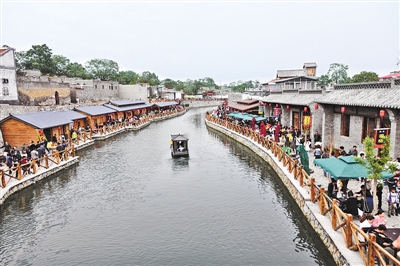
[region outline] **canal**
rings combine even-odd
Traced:
[[[206,108],[189,110],[185,115],[170,120],[154,123],[140,131],[123,133],[104,141],[97,142],[91,147],[79,152],[80,162],[76,165],[11,196],[1,208],[0,221],[0,265],[229,265],[335,265],[333,259],[305,218],[278,177],[266,163],[245,147],[217,132],[206,128],[204,120]],[[183,133],[189,137],[190,159],[171,159],[169,147],[170,134]]]

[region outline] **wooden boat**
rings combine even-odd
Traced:
[[[188,143],[188,138],[181,134],[173,134],[175,135],[171,135],[170,147],[171,149],[171,155],[173,158],[182,157],[187,157],[189,156]]]

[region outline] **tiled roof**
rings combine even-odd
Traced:
[[[138,100],[119,100],[117,101],[110,101],[109,103],[115,106],[121,107],[123,106],[139,104],[144,104],[145,102],[146,101]]]
[[[240,111],[246,111],[255,109],[259,107],[259,103],[257,100],[257,103],[251,105],[241,104],[230,104],[229,107],[230,108],[236,109]]]
[[[312,62],[308,63],[304,63],[303,67],[317,67],[317,64],[315,62]]]
[[[154,104],[160,107],[164,107],[168,106],[177,105],[178,103],[174,101],[171,101],[167,102],[157,102]]]
[[[0,48],[0,55],[7,51],[9,49],[5,48]]]
[[[352,106],[364,106],[382,108],[387,108],[400,109],[400,88],[377,88],[373,89],[342,89],[336,90],[336,89],[315,101],[315,102],[323,104],[343,105]]]
[[[277,70],[277,74],[276,77],[279,78],[295,77],[298,76],[305,76],[305,72],[304,69],[296,69],[292,70]]]
[[[319,93],[312,94],[290,93],[273,93],[261,99],[263,102],[270,103],[288,104],[293,105],[309,105],[316,101],[317,99],[321,98],[325,98],[326,96]]]
[[[152,106],[152,104],[144,103],[140,104],[131,105],[123,106],[115,106],[111,104],[104,104],[104,106],[117,111],[120,112],[128,111],[133,110],[150,107]]]
[[[74,120],[85,119],[87,116],[78,112],[74,111],[70,110],[72,111],[68,111],[58,112],[56,113],[59,114],[59,115],[71,120]]]
[[[85,113],[92,116],[100,115],[104,114],[115,113],[116,111],[107,107],[103,106],[82,106],[80,107],[76,107],[75,110]]]
[[[245,100],[240,100],[236,102],[242,104],[248,104],[246,105],[257,103],[259,103],[259,100],[252,100],[249,99]]]
[[[40,129],[44,129],[49,128],[65,125],[72,123],[72,120],[65,117],[59,114],[61,112],[37,112],[35,113],[19,114],[15,115],[11,115],[6,119],[12,118],[12,117],[16,119],[31,125],[36,128]]]

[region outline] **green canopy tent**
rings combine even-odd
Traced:
[[[340,156],[337,158],[333,157],[326,159],[315,159],[314,164],[320,167],[330,174],[332,178],[339,179],[356,179],[360,177],[368,177],[369,175],[366,167],[355,161],[354,156]],[[390,178],[394,176],[393,174],[385,171],[382,172],[384,179]]]
[[[235,119],[239,119],[247,121],[251,121],[253,118],[253,117],[255,118],[257,123],[262,122],[260,121],[265,121],[268,119],[262,116],[253,115],[245,113],[235,112],[233,112],[229,114],[226,116],[237,118]]]

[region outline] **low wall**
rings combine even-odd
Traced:
[[[335,243],[340,243],[340,238],[333,237],[329,233],[329,228],[330,224],[324,226],[322,221],[320,220],[324,218],[319,212],[318,204],[311,202],[310,195],[307,190],[300,186],[298,180],[295,180],[292,174],[276,160],[272,152],[261,146],[255,143],[251,140],[237,133],[217,124],[211,122],[206,119],[206,126],[224,134],[238,142],[248,147],[270,165],[282,181],[298,205],[310,224],[318,234],[328,250],[332,255],[337,265],[350,265],[349,262],[343,254],[343,249],[339,248]],[[363,265],[357,262],[357,264],[351,263],[351,265]],[[348,252],[345,248],[344,252]]]

